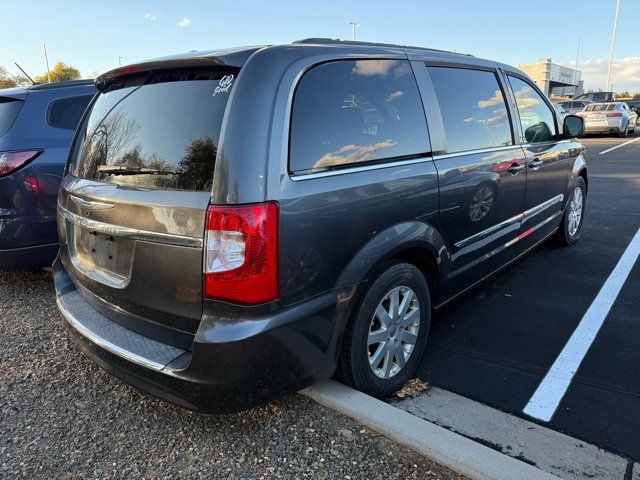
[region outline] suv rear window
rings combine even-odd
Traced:
[[[8,132],[17,117],[24,102],[20,100],[4,97],[0,97],[0,136],[1,136]]]
[[[296,90],[292,111],[290,139],[290,171],[297,173],[308,173],[367,163],[406,159],[420,156],[430,151],[425,117],[415,78],[408,62],[397,60],[340,60],[319,65],[304,74]]]
[[[49,105],[47,115],[47,121],[52,127],[75,130],[87,106],[93,97],[93,95],[81,95],[53,100]]]
[[[146,73],[120,82],[98,96],[85,123],[79,132],[71,172],[75,177],[133,186],[190,190],[211,190],[221,125],[228,97],[239,69],[233,68],[212,69]]]

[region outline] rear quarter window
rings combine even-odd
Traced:
[[[308,173],[383,161],[390,161],[417,157],[430,151],[426,121],[416,82],[408,62],[400,60],[341,60],[318,65],[303,75],[296,89],[291,116],[289,169],[295,173]]]
[[[53,127],[71,130],[75,130],[87,106],[93,97],[93,95],[79,95],[75,96],[53,100],[49,105],[47,115],[47,123]]]
[[[11,98],[4,98],[0,97],[0,136],[1,136],[8,132],[18,115],[24,102],[23,101]]]

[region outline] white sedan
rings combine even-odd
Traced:
[[[608,102],[606,103],[595,103],[588,105],[580,112],[575,114],[585,119],[585,133],[609,133],[624,137],[631,133],[635,132],[638,115],[623,102]]]

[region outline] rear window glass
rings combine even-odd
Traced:
[[[587,106],[585,110],[588,111],[606,111],[613,110],[617,109],[615,104],[592,104]]]
[[[425,117],[416,82],[408,62],[397,60],[351,60],[326,63],[313,68],[302,77],[296,91],[292,110],[290,140],[290,170],[297,173],[307,173],[367,163],[397,159],[406,159],[424,154],[430,151]]]
[[[98,96],[84,125],[80,131],[71,173],[81,178],[133,186],[193,190],[211,190],[221,125],[228,97],[238,70],[229,68],[211,70],[162,72],[142,75],[119,84]]]
[[[4,135],[10,129],[14,122],[23,104],[23,101],[9,98],[0,98],[0,136]]]
[[[93,97],[93,95],[82,95],[54,100],[49,105],[47,117],[47,121],[52,127],[75,130],[87,106]]]
[[[440,108],[446,139],[447,153],[458,152],[512,145],[512,136],[510,122],[503,94],[495,73],[486,71],[443,67],[430,67],[428,69]]]

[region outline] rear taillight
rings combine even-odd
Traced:
[[[278,205],[274,201],[260,204],[231,206],[210,206],[207,213],[204,260],[204,297],[208,299],[217,299],[244,304],[256,304],[275,300],[278,296],[277,262],[278,244]]]
[[[624,115],[620,112],[616,112],[618,113],[611,113],[607,114],[607,117],[621,117]]]
[[[26,151],[18,151],[0,152],[0,176],[10,173],[24,166],[36,157],[42,150],[28,150]]]

